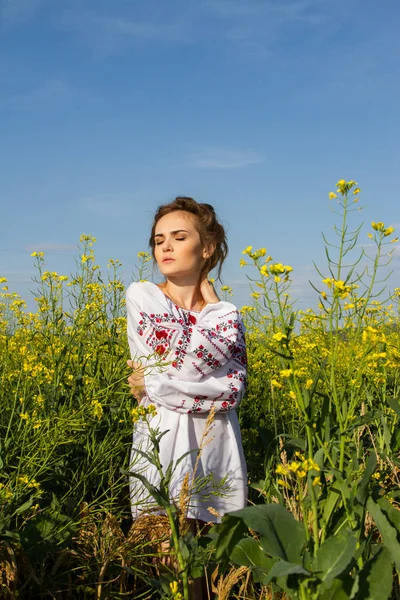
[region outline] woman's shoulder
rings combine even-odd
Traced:
[[[128,287],[126,291],[126,299],[131,302],[139,306],[147,308],[160,305],[160,303],[164,305],[163,299],[164,297],[157,285],[149,281],[140,281],[138,282],[132,282]]]

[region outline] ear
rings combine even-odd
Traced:
[[[216,248],[215,244],[209,244],[208,246],[203,249],[203,258],[206,259],[210,258],[213,254]]]

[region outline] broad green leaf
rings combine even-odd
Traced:
[[[318,590],[318,600],[349,600],[352,589],[353,579],[348,576],[343,579],[341,578],[339,579],[337,578],[332,581],[328,588],[323,584]]]
[[[274,579],[291,575],[300,575],[309,576],[312,574],[301,566],[301,565],[280,560],[273,565],[264,581],[264,585],[268,585],[268,583]]]
[[[389,551],[392,559],[395,563],[398,570],[400,570],[400,545],[397,539],[397,531],[390,523],[378,504],[376,504],[370,497],[367,501],[367,508],[380,532],[383,539],[384,545]]]
[[[385,497],[382,497],[377,500],[377,503],[387,517],[390,522],[397,530],[398,534],[400,534],[400,511],[391,504]]]
[[[258,567],[268,570],[271,568],[275,561],[267,557],[260,545],[259,541],[253,538],[247,537],[249,538],[243,538],[235,547],[230,556],[231,560],[241,566]]]
[[[249,527],[262,535],[261,542],[262,547],[270,556],[280,558],[289,562],[301,563],[301,555],[302,549],[305,543],[305,534],[303,525],[295,519],[291,513],[284,507],[278,504],[268,504],[248,507],[231,513],[230,514],[241,519]]]
[[[217,561],[221,559],[225,556],[230,556],[233,550],[246,533],[246,527],[242,519],[232,516],[229,514],[223,517],[221,524],[213,527],[210,533],[216,532],[218,535],[215,542],[215,557]]]
[[[366,562],[358,577],[358,588],[356,592],[352,597],[355,600],[387,600],[391,594],[392,586],[393,570],[391,557],[387,548],[381,548],[371,559]]]
[[[344,571],[351,561],[356,549],[357,539],[349,532],[339,536],[332,536],[326,539],[318,550],[314,561],[313,570],[325,584],[329,585],[334,579]]]

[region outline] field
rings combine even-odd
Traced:
[[[316,267],[320,284],[315,287],[315,309],[297,310],[290,296],[292,267],[275,261],[264,249],[245,248],[241,265],[249,277],[251,304],[241,309],[247,328],[249,383],[239,414],[249,472],[250,496],[248,508],[224,517],[221,524],[202,532],[193,530],[185,520],[185,508],[190,500],[190,485],[176,507],[168,500],[168,474],[154,495],[166,515],[152,515],[132,523],[127,485],[128,459],[134,421],[147,418],[146,411],[139,411],[126,383],[129,373],[123,284],[119,260],[110,260],[105,275],[96,263],[94,237],[82,235],[76,274],[68,276],[46,271],[45,256],[40,251],[32,253],[37,269],[37,312],[26,312],[25,304],[2,277],[0,304],[0,598],[168,598],[176,600],[195,596],[193,581],[201,577],[206,564],[209,598],[355,600],[400,598],[399,426],[400,352],[400,288],[390,289],[387,266],[396,240],[393,228],[374,221],[365,231],[360,224],[350,225],[358,214],[360,191],[355,182],[340,180],[329,197],[336,209],[335,240],[326,239],[326,265]],[[151,260],[147,252],[138,253],[137,279],[149,278]],[[150,431],[155,441],[151,460],[157,464],[157,431]],[[223,285],[219,293],[229,299],[233,290]],[[368,239],[368,253],[359,245]]]

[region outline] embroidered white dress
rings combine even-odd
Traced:
[[[209,411],[215,406],[216,413],[210,436],[211,440],[202,450],[195,477],[213,477],[207,487],[191,497],[187,517],[216,522],[220,519],[207,510],[210,506],[220,515],[244,507],[247,499],[247,475],[236,409],[244,393],[246,384],[246,351],[243,325],[238,311],[232,303],[223,301],[208,305],[200,312],[186,310],[176,305],[152,282],[139,282],[130,284],[126,296],[129,346],[132,358],[148,367],[156,363],[163,364],[163,368],[148,368],[144,377],[146,394],[142,405],[155,404],[158,413],[151,419],[151,426],[167,432],[160,441],[160,456],[164,472],[171,461],[175,461],[187,452],[199,448]],[[149,446],[147,426],[139,422],[134,428],[130,471],[141,473],[155,486],[160,483],[156,468],[135,450],[145,451]],[[155,505],[144,486],[138,479],[131,477],[130,488],[133,518]],[[173,476],[170,487],[170,498],[177,502],[184,477],[187,472],[192,476],[197,454],[193,451],[180,463]],[[223,494],[215,493],[218,485]]]

